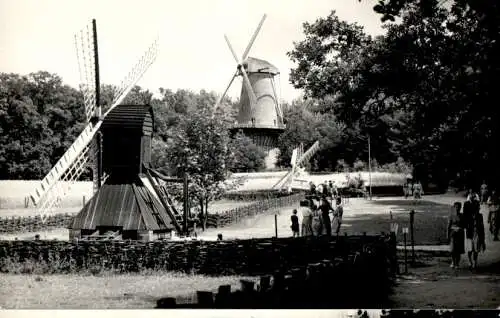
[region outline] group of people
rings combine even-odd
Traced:
[[[482,190],[481,196],[476,192],[469,190],[467,195],[467,199],[463,204],[457,201],[453,205],[453,209],[450,215],[448,225],[448,237],[450,241],[452,260],[451,267],[458,268],[460,263],[461,255],[467,252],[469,263],[471,269],[477,267],[478,257],[479,253],[485,251],[486,247],[484,220],[480,210],[482,204],[487,206],[488,212],[488,217],[489,229],[493,237],[493,241],[498,241],[499,227],[500,223],[499,214],[500,202],[496,191],[492,191],[490,195],[486,195],[487,199],[484,198],[485,195]]]
[[[311,180],[310,184],[309,182],[310,190],[309,194],[314,196],[318,195],[323,197],[336,199],[339,195],[339,191],[334,181],[330,180],[331,181],[325,181],[317,186]]]
[[[423,194],[423,188],[420,182],[419,181],[413,182],[409,180],[403,185],[403,189],[405,198],[412,197],[416,199],[420,199]]]
[[[294,209],[291,218],[291,229],[294,237],[305,236],[313,236],[326,235],[331,236],[333,234],[338,235],[342,224],[343,210],[342,200],[338,195],[335,199],[335,207],[332,206],[327,196],[316,196],[310,195],[309,198],[301,201],[299,210]],[[301,218],[301,225],[299,221],[299,215]],[[332,218],[329,217],[331,213]]]

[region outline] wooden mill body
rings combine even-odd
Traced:
[[[171,211],[163,204],[148,174],[147,168],[151,162],[151,143],[154,126],[154,118],[151,106],[137,105],[119,105],[108,114],[103,123],[100,130],[103,136],[102,163],[103,172],[109,175],[105,182],[77,215],[70,226],[70,238],[80,237],[93,234],[103,234],[107,232],[119,232],[123,239],[135,239],[150,240],[156,237],[166,237],[174,228]]]

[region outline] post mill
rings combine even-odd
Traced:
[[[93,171],[94,193],[92,197],[74,218],[70,226],[70,238],[95,237],[108,237],[149,240],[166,236],[174,231],[187,232],[188,211],[185,203],[184,216],[179,213],[162,185],[169,181],[180,181],[167,178],[151,168],[151,141],[154,128],[154,115],[151,105],[121,105],[123,100],[156,58],[159,44],[155,41],[121,84],[112,103],[103,115],[100,102],[99,62],[96,21],[92,20],[92,24],[75,36],[80,67],[80,72],[83,83],[81,87],[84,97],[85,110],[88,123],[83,131],[41,182],[30,196],[34,204],[38,209],[43,220],[61,204],[62,199],[69,191],[72,184],[80,178],[86,167],[90,165]]]

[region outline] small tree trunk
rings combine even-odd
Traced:
[[[205,212],[203,218],[203,227],[206,228],[206,224],[208,219],[208,199],[205,199],[204,206],[204,210]]]
[[[204,208],[204,201],[203,199],[199,199],[200,213],[199,221],[200,221],[202,227],[202,231],[205,231],[206,229],[206,211]]]

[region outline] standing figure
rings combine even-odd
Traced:
[[[333,215],[332,224],[332,231],[338,236],[340,232],[341,224],[342,224],[343,210],[342,201],[340,197],[337,197],[335,210]]]
[[[487,202],[488,196],[488,187],[485,180],[483,180],[483,182],[480,188],[480,204],[485,204]]]
[[[302,216],[302,223],[301,236],[311,236],[312,234],[312,211],[308,200],[302,200],[300,203],[300,208]]]
[[[329,214],[332,210],[332,208],[330,204],[326,198],[322,198],[320,207],[323,224],[323,233],[329,236],[331,236],[332,232],[331,221],[329,215]]]
[[[329,192],[330,192],[328,188],[328,184],[326,180],[325,180],[322,185],[322,195],[323,197],[327,197],[329,196]]]
[[[421,195],[423,194],[422,187],[422,186],[420,182],[421,181],[417,181],[417,182],[413,184],[413,190],[414,198],[417,199],[421,199]]]
[[[448,238],[450,242],[450,250],[451,254],[452,262],[450,267],[455,268],[459,267],[461,255],[465,253],[465,247],[464,224],[462,214],[460,213],[462,205],[460,202],[455,202],[449,217],[448,228]]]
[[[321,216],[321,212],[319,208],[316,208],[312,210],[312,222],[311,220],[312,228],[312,232],[313,236],[319,236],[322,234],[322,230],[323,224]]]
[[[300,235],[299,221],[298,219],[297,212],[298,214],[297,209],[294,209],[291,218],[291,228],[293,237],[299,237]]]
[[[407,199],[409,195],[409,184],[407,181],[403,186],[403,190],[405,199]]]
[[[465,224],[467,247],[468,256],[470,264],[470,268],[472,269],[477,267],[478,255],[480,251],[485,251],[486,246],[485,243],[485,234],[483,218],[482,214],[480,212],[479,208],[475,208],[470,211],[472,213],[468,218]],[[475,205],[476,197],[472,197],[472,201]],[[477,201],[477,205],[479,205],[479,201]]]
[[[311,180],[309,184],[310,186],[310,193],[311,195],[315,195],[316,193],[316,186]]]
[[[500,201],[495,189],[493,190],[490,196],[487,201],[489,213],[488,214],[488,219],[489,229],[494,241],[498,241],[499,240],[498,236],[500,227]]]

